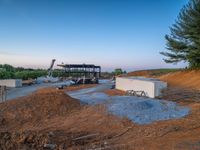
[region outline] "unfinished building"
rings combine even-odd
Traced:
[[[101,68],[102,67],[91,64],[60,64],[56,66],[62,67],[65,74],[65,76],[70,77],[78,84],[79,84],[83,83],[81,84],[94,83],[98,83],[99,79],[101,75]]]

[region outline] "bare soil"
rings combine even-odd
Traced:
[[[51,147],[55,147],[52,149],[77,149],[91,147],[96,145],[96,147],[106,145],[105,140],[110,138],[118,133],[118,130],[122,129],[127,126],[131,122],[125,119],[121,119],[106,113],[104,106],[88,107],[90,106],[81,105],[79,101],[68,96],[64,92],[64,90],[58,90],[51,88],[46,89],[42,89],[29,96],[24,97],[3,103],[0,104],[0,149],[47,149]]]
[[[176,149],[183,150],[200,149],[200,98],[198,92],[199,88],[197,84],[193,84],[193,82],[199,82],[199,74],[191,72],[191,76],[187,75],[187,79],[193,81],[187,81],[184,86],[180,79],[179,83],[178,81],[182,74],[174,75],[172,73],[159,78],[169,82],[169,88],[164,91],[164,98],[166,99],[175,101],[181,105],[187,106],[191,108],[191,114],[185,117],[185,118],[172,120],[155,122],[148,125],[139,125],[132,122],[125,118],[119,118],[107,113],[104,106],[91,106],[81,105],[78,100],[72,98],[65,94],[65,90],[71,90],[84,88],[86,87],[75,87],[62,90],[58,90],[50,88],[46,89],[42,89],[28,96],[0,104],[0,149],[51,149],[107,149],[137,149],[141,150],[148,149],[152,150],[167,149]],[[115,90],[109,90],[105,92],[111,95],[120,95],[124,92]],[[183,76],[188,73],[183,72]],[[193,87],[192,89],[187,87]],[[177,77],[173,80],[171,79]]]
[[[74,85],[63,88],[67,91],[71,91],[78,90],[86,88],[91,88],[96,86],[98,84],[83,84],[79,85]]]
[[[124,91],[119,90],[115,89],[110,89],[106,90],[103,92],[110,96],[116,96],[114,95],[121,96],[122,96],[126,94],[126,92]]]
[[[166,74],[159,77],[161,80],[165,81],[171,86],[176,87],[187,88],[196,90],[200,90],[200,70],[196,71],[195,70],[191,71],[181,71],[173,73]]]
[[[200,70],[185,70],[174,72],[164,73],[160,73],[160,71],[158,70],[147,70],[143,71],[137,71],[128,73],[128,76],[141,76],[153,78],[158,78],[162,80],[162,81],[166,81],[168,84],[169,85],[175,87],[187,88],[191,88],[196,90],[200,90]]]

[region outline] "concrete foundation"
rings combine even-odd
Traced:
[[[22,80],[20,79],[6,79],[4,80],[0,80],[0,86],[12,87],[16,88],[14,87],[21,87],[22,85]]]
[[[137,91],[144,91],[147,97],[154,98],[160,96],[161,96],[161,90],[167,87],[167,83],[161,81],[156,79],[140,77],[117,77],[116,80],[116,89],[118,89],[124,91],[132,90]]]

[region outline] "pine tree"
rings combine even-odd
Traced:
[[[179,14],[178,18],[171,28],[170,27],[171,34],[165,36],[167,43],[167,52],[161,52],[161,54],[167,57],[163,60],[167,63],[177,63],[181,61],[184,61],[189,63],[189,67],[192,68],[200,68],[200,0],[191,0],[188,4],[184,6]]]

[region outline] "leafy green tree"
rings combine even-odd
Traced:
[[[10,78],[21,79],[26,80],[31,78],[34,79],[41,76],[46,76],[47,74],[47,70],[41,69],[36,69],[28,68],[26,69],[22,67],[18,67],[16,68],[10,65],[6,64],[0,64],[0,79],[12,79]]]
[[[4,70],[0,70],[0,79],[9,79],[14,77],[14,73],[13,72]]]
[[[58,69],[54,69],[52,73],[52,76],[55,77],[63,77],[67,74],[66,73],[62,71],[64,70]]]
[[[26,70],[22,71],[19,71],[15,72],[14,77],[18,79],[21,79],[26,80],[31,78],[32,79],[36,79],[38,77],[42,76],[46,76],[47,72],[44,70],[34,70],[32,71]]]
[[[16,70],[14,71],[24,71],[26,69],[22,67],[18,67],[14,69]]]
[[[14,71],[14,67],[8,64],[4,64],[2,65],[1,63],[0,68],[10,72],[13,72]]]
[[[178,18],[171,28],[170,27],[171,34],[165,36],[167,43],[167,52],[161,52],[161,54],[167,57],[163,60],[167,63],[177,63],[181,61],[184,61],[189,63],[189,67],[192,68],[200,68],[200,0],[190,0],[188,4],[183,7],[178,17]]]
[[[119,75],[123,74],[123,70],[120,68],[116,68],[118,69],[115,69],[114,73],[115,75]]]

